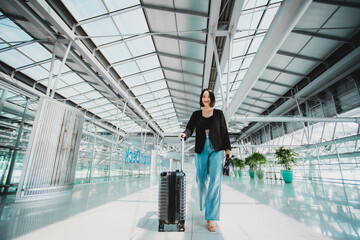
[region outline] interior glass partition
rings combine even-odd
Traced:
[[[20,93],[10,90],[4,87],[0,89],[0,137],[0,193],[14,193],[19,182],[22,169],[33,123],[38,99],[34,98],[30,98]]]
[[[283,168],[275,163],[277,160],[274,155],[275,149],[283,145],[289,148],[294,149],[297,154],[296,160],[297,164],[293,167],[294,173],[294,178],[299,178],[319,181],[352,184],[360,185],[360,143],[359,124],[347,122],[319,122],[300,129],[291,131],[292,123],[288,123],[288,133],[284,135],[276,137],[269,141],[264,142],[258,146],[249,144],[248,148],[245,144],[238,149],[240,157],[244,159],[248,155],[256,150],[266,155],[268,163],[264,168],[265,172],[279,172]],[[350,117],[358,117],[360,109],[356,109],[346,115]],[[276,131],[283,131],[274,127],[264,132],[269,135]],[[269,136],[258,136],[258,138],[265,138],[269,139]],[[259,140],[253,139],[254,143]]]
[[[114,180],[125,177],[137,177],[150,175],[151,152],[144,149],[133,143],[129,143],[124,140],[123,137],[105,130],[96,125],[90,121],[87,121],[84,126],[76,171],[75,180],[75,184]]]

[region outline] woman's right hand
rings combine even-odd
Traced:
[[[186,134],[184,133],[179,133],[178,137],[181,141],[183,137],[186,137]]]

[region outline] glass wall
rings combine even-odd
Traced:
[[[303,178],[313,180],[351,184],[360,184],[360,144],[359,123],[343,122],[334,123],[330,122],[323,122],[309,125],[302,129],[290,131],[287,126],[288,134],[276,137],[269,141],[263,143],[258,147],[252,145],[246,148],[246,144],[235,151],[243,159],[256,150],[266,155],[268,163],[265,168],[265,172],[279,172],[283,168],[276,164],[276,160],[274,154],[275,149],[283,145],[294,150],[298,154],[296,159],[297,163],[293,168],[295,178]],[[343,117],[360,117],[360,108],[347,112]],[[276,127],[274,127],[268,135],[275,131]],[[283,131],[279,128],[277,132]]]
[[[138,177],[148,175],[150,174],[151,151],[147,151],[133,143],[127,143],[121,136],[109,132],[90,122],[86,122],[84,126],[80,150],[78,159],[75,179],[75,183],[83,183],[114,180],[123,177]]]
[[[138,177],[150,175],[151,152],[135,142],[126,142],[127,139],[106,130],[87,120],[84,125],[77,163],[75,178],[75,184],[104,181],[110,181],[125,177]],[[20,178],[24,163],[27,148],[30,138],[32,128],[38,105],[38,98],[28,96],[24,93],[20,91],[14,91],[6,87],[0,88],[0,182],[0,194],[5,192],[13,193],[16,191]],[[162,157],[158,157],[158,165],[159,171],[169,168],[169,159]],[[12,159],[15,159],[13,166],[11,166]],[[11,177],[8,172],[12,172]],[[21,134],[19,139],[19,131]],[[9,171],[12,167],[13,171]]]
[[[22,169],[33,123],[38,100],[24,96],[23,94],[17,93],[6,88],[2,88],[0,91],[1,100],[0,105],[0,176],[1,194],[5,191],[12,192],[16,191],[17,186],[19,182]],[[14,164],[11,163],[14,158]]]

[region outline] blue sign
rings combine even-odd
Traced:
[[[135,151],[131,151],[129,147],[125,152],[125,162],[130,163],[135,163],[139,164],[139,163],[143,164],[150,165],[151,159],[148,155],[142,154],[141,153],[139,150]]]
[[[167,159],[161,159],[161,166],[164,167],[169,167],[169,160]]]

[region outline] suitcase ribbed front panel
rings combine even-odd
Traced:
[[[169,194],[168,175],[164,176],[161,176],[160,180],[159,193],[159,215],[159,219],[164,221],[167,222],[168,222],[168,211],[169,197],[168,199]]]

